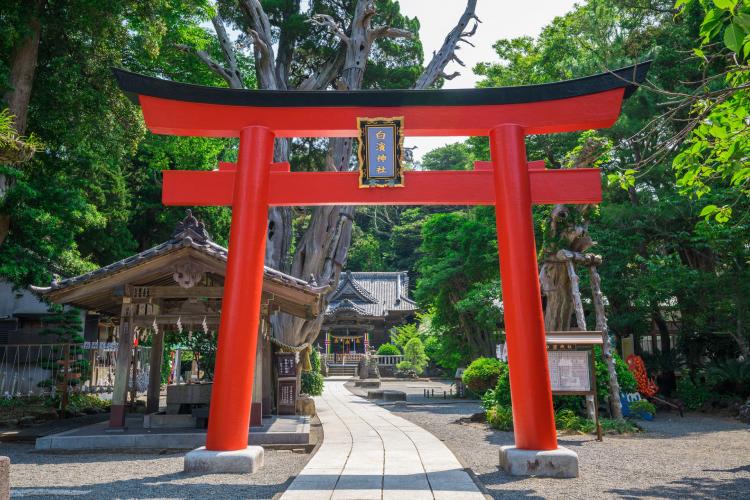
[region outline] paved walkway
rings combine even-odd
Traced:
[[[282,500],[353,499],[407,499],[411,500],[430,499],[484,499],[483,495],[449,449],[437,438],[427,431],[379,406],[351,394],[344,386],[344,380],[326,380],[323,395],[315,398],[317,410],[324,432],[323,444],[282,496]]]

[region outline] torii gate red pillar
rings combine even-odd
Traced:
[[[618,118],[622,102],[644,80],[649,63],[576,80],[536,86],[438,91],[352,91],[330,92],[241,91],[186,85],[115,70],[120,86],[141,105],[146,123],[152,132],[177,135],[240,138],[238,165],[220,165],[218,171],[164,171],[163,200],[166,205],[232,205],[233,215],[214,383],[210,409],[207,448],[194,457],[199,465],[203,459],[223,463],[210,470],[242,472],[233,461],[247,446],[262,280],[268,206],[365,205],[495,205],[516,441],[514,453],[522,474],[560,474],[560,461],[546,469],[546,461],[568,460],[567,474],[577,474],[577,455],[557,448],[531,209],[532,203],[598,203],[601,199],[601,179],[597,169],[545,170],[543,165],[527,163],[524,140],[526,134],[545,134],[610,127]],[[404,187],[360,189],[358,172],[289,172],[289,164],[271,164],[274,137],[355,137],[358,117],[403,116],[406,136],[490,136],[492,164],[477,164],[474,171],[404,172]]]
[[[241,130],[236,176],[233,197],[233,208],[220,328],[209,417],[206,449],[211,450],[241,450],[247,447],[258,335],[264,267],[268,206],[268,193],[270,166],[273,158],[274,136],[266,127],[252,126]]]
[[[547,353],[533,226],[531,193],[525,148],[525,135],[521,125],[507,124],[494,128],[490,133],[490,146],[494,175],[495,203],[504,315],[509,364],[515,443],[518,448],[532,450],[552,450],[557,448],[557,444],[551,388],[547,362]]]

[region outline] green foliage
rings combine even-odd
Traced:
[[[421,340],[418,338],[412,338],[404,347],[403,352],[404,360],[397,364],[396,368],[400,371],[412,371],[417,375],[421,375],[429,362],[429,359],[425,353],[424,347]]]
[[[483,393],[482,400],[482,406],[487,410],[496,406],[511,406],[511,396],[508,364],[500,361],[499,368],[499,372],[497,376],[497,381],[494,387]]]
[[[397,346],[393,344],[387,343],[388,344],[383,344],[378,348],[377,353],[379,355],[399,355],[402,353]]]
[[[310,354],[310,360],[311,370],[309,371],[316,372],[321,372],[321,365],[322,365],[320,353],[315,349],[311,349]]]
[[[746,90],[750,82],[750,70],[747,63],[750,58],[750,2],[734,0],[708,1],[678,0],[674,6],[685,14],[691,6],[700,5],[705,15],[699,31],[701,39],[700,46],[693,51],[708,70],[719,60],[726,60],[725,74],[719,87],[714,81],[704,87],[693,104],[691,110],[695,123],[673,164],[678,179],[677,183],[682,192],[700,198],[718,187],[728,187],[746,197],[750,192],[750,168],[748,161],[748,151],[750,147],[750,132],[746,121],[750,108],[750,93]],[[701,209],[700,216],[708,220],[712,219],[721,224],[728,223],[733,214],[733,206],[729,203],[721,204],[709,203]]]
[[[689,377],[685,376],[677,380],[677,396],[683,403],[688,410],[695,410],[701,408],[711,395],[709,389],[702,384],[693,382]]]
[[[82,393],[69,394],[67,409],[74,412],[84,412],[88,409],[95,408],[107,411],[111,408],[111,401],[101,399],[96,396]],[[59,395],[55,399],[55,406],[59,406],[60,402]]]
[[[390,330],[390,335],[391,343],[400,351],[399,354],[405,351],[405,348],[409,341],[415,338],[419,338],[420,336],[418,325],[414,323],[407,324],[395,327]]]
[[[578,415],[573,411],[569,409],[565,409],[555,412],[555,421],[556,427],[560,431],[589,434],[596,432],[596,426],[594,421],[582,417]],[[513,431],[513,422],[512,411],[511,406],[497,405],[487,410],[486,415],[488,424],[494,428],[503,431]],[[609,419],[600,419],[600,424],[604,432],[618,434],[639,432],[639,428],[633,423],[629,421],[620,421]]]
[[[629,404],[630,411],[637,414],[642,413],[646,413],[652,415],[656,415],[656,409],[655,405],[644,399],[640,399],[642,400],[635,401]]]
[[[510,406],[496,405],[486,410],[486,419],[490,426],[501,431],[513,431],[513,420],[512,409]]]
[[[214,372],[216,358],[217,340],[215,332],[205,332],[202,330],[191,331],[185,330],[181,333],[177,331],[167,331],[165,341],[165,353],[172,351],[177,346],[181,347],[181,362],[184,367],[186,363],[196,360],[198,364],[198,369],[204,371],[204,380],[212,380]],[[165,375],[163,370],[162,377]]]
[[[609,385],[609,372],[600,346],[594,346],[594,357],[597,386],[597,395],[600,401],[606,401],[610,394]],[[612,353],[615,364],[615,369],[620,389],[622,393],[631,393],[637,391],[637,383],[633,374],[629,370],[627,365],[617,353]]]
[[[464,384],[472,391],[481,395],[496,386],[498,379],[503,371],[507,372],[507,366],[495,358],[490,358],[480,357],[472,362],[463,373],[462,379]]]
[[[41,335],[55,336],[55,341],[63,343],[75,343],[79,344],[84,342],[83,334],[83,324],[81,318],[81,311],[74,308],[63,309],[62,307],[58,306],[52,309],[53,313],[44,319],[44,328],[38,333]]]
[[[42,147],[35,136],[25,137],[18,134],[13,124],[13,117],[10,113],[9,108],[0,109],[0,164],[17,164],[30,160],[34,153]]]
[[[301,392],[313,396],[322,395],[324,388],[324,378],[320,372],[303,372],[301,376]]]
[[[321,395],[324,388],[324,379],[321,373],[321,360],[320,355],[316,349],[312,349],[310,354],[311,370],[309,371],[303,371],[301,377],[301,392],[313,396]]]
[[[444,343],[456,352],[464,363],[481,356],[492,356],[500,336],[503,312],[495,305],[501,298],[497,271],[498,264],[495,221],[492,207],[476,207],[465,211],[435,214],[428,217],[423,226],[418,270],[420,274],[415,295],[419,304],[431,310],[431,328],[438,330]]]
[[[741,361],[734,359],[719,361],[709,364],[706,368],[706,373],[707,383],[715,393],[730,395],[737,395],[744,399],[750,396],[750,360],[745,360]]]
[[[435,149],[425,154],[422,159],[421,167],[425,170],[469,170],[473,169],[473,159],[470,151],[468,147],[465,143],[453,143]]]

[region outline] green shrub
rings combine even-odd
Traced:
[[[570,409],[563,409],[555,412],[555,423],[558,430],[570,432],[587,433],[596,433],[596,428],[595,422],[586,418],[580,416],[574,411]],[[508,405],[496,405],[486,410],[486,418],[488,423],[492,428],[503,431],[513,431],[513,425],[512,408]],[[639,432],[639,426],[628,420],[624,420],[600,419],[600,424],[604,433],[614,433],[618,434]]]
[[[600,400],[606,401],[609,396],[609,373],[603,355],[602,350],[600,346],[593,346],[597,387],[597,395]],[[620,389],[622,394],[637,392],[637,383],[634,376],[626,364],[617,353],[612,353],[615,363],[615,369]]]
[[[687,409],[691,410],[695,410],[703,406],[703,405],[710,396],[710,392],[707,387],[693,382],[689,377],[685,376],[680,378],[677,383],[677,393],[678,397],[684,404]]]
[[[464,384],[472,391],[478,394],[482,395],[497,384],[498,379],[501,373],[501,362],[494,358],[480,357],[472,362],[464,372],[462,378]]]
[[[322,395],[324,384],[324,378],[320,372],[321,368],[321,360],[320,355],[316,349],[312,349],[310,355],[311,371],[303,371],[301,377],[301,392],[313,396]]]
[[[739,361],[734,359],[731,359],[712,363],[706,367],[706,375],[708,380],[708,384],[714,392],[722,394],[736,395],[743,399],[747,398],[750,394],[750,360]]]
[[[482,397],[482,404],[485,409],[486,410],[498,405],[511,407],[511,399],[509,375],[509,371],[507,363],[499,362],[499,373],[497,377],[497,382],[494,388],[486,391]]]
[[[648,401],[643,399],[636,401],[629,404],[630,411],[637,414],[640,413],[646,413],[652,415],[656,415],[656,409],[655,405]]]
[[[421,375],[427,365],[429,360],[425,353],[424,346],[419,338],[411,338],[404,348],[404,360],[396,365],[397,370],[404,372],[412,371],[417,375]]]
[[[310,356],[311,371],[319,373],[321,372],[321,360],[320,353],[315,349],[311,349]]]
[[[377,355],[400,355],[401,353],[397,346],[388,343],[380,345],[377,351]]]
[[[323,376],[319,373],[310,371],[312,372],[303,372],[301,378],[301,392],[313,396],[321,395],[323,391],[324,381]]]
[[[512,410],[510,406],[498,405],[487,410],[486,415],[487,421],[491,427],[503,431],[513,431],[513,421]]]

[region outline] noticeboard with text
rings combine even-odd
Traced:
[[[358,154],[360,167],[359,186],[363,188],[376,187],[400,187],[404,186],[402,169],[403,149],[403,117],[395,117],[393,118],[358,118],[359,141]]]
[[[591,375],[590,351],[548,351],[549,368],[552,392],[588,392],[592,390]]]

